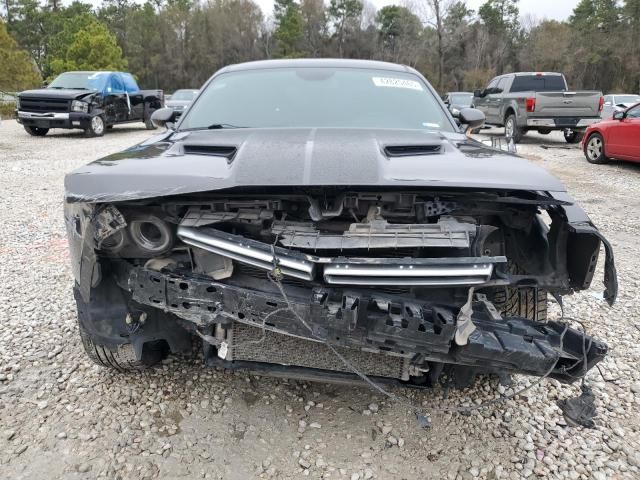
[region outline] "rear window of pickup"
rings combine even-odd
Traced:
[[[538,92],[543,91],[562,91],[566,90],[566,85],[564,79],[561,75],[523,75],[521,76],[516,76],[511,87],[510,92],[519,92],[534,91]]]

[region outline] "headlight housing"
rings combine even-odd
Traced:
[[[71,110],[75,112],[77,112],[88,113],[89,105],[88,103],[83,101],[77,100],[73,100],[71,104]]]
[[[20,98],[18,97],[16,97],[16,108],[19,109],[20,109]]]

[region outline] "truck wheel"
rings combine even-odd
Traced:
[[[44,136],[48,133],[49,129],[50,128],[41,128],[29,126],[24,126],[25,131],[31,135],[32,136]]]
[[[144,121],[147,130],[154,130],[157,128],[152,122],[150,119],[148,119]]]
[[[142,359],[137,360],[132,344],[123,344],[113,349],[105,346],[97,345],[89,332],[78,323],[81,342],[88,357],[96,364],[122,372],[131,371],[138,371],[146,369],[160,362],[168,353],[164,343],[146,343],[143,350]]]
[[[99,137],[104,135],[105,129],[105,123],[103,117],[99,115],[95,115],[97,116],[92,117],[88,127],[85,131],[85,136],[90,137]]]
[[[596,164],[604,164],[608,162],[608,159],[605,154],[604,141],[602,136],[598,133],[593,133],[588,139],[584,147],[584,153],[586,158],[589,163]]]
[[[582,139],[584,132],[569,129],[565,129],[567,130],[564,130],[564,137],[567,143],[574,144],[579,143]]]
[[[523,134],[522,130],[518,127],[515,114],[509,114],[505,121],[505,134],[507,138],[512,137],[515,144],[521,141]]]

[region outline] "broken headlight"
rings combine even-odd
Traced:
[[[89,105],[88,103],[83,101],[77,100],[73,100],[71,104],[71,110],[75,112],[77,112],[88,113]]]

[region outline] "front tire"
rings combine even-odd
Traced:
[[[585,144],[584,151],[585,156],[588,162],[594,164],[604,164],[608,162],[608,159],[605,154],[605,149],[604,140],[602,136],[598,133],[592,133]]]
[[[106,128],[104,119],[101,115],[97,115],[92,117],[88,127],[85,131],[85,136],[90,137],[99,137],[104,135]]]
[[[564,130],[564,137],[567,143],[571,144],[575,144],[580,142],[581,141],[584,134],[584,132],[577,131],[575,130],[568,129]]]
[[[90,333],[78,322],[81,342],[88,357],[96,364],[105,367],[121,372],[133,372],[147,369],[161,361],[167,354],[166,350],[162,344],[147,343],[144,347],[141,360],[137,359],[132,344],[123,344],[113,348],[96,344]]]
[[[520,128],[517,124],[517,122],[515,114],[509,114],[505,121],[505,137],[513,139],[514,143],[518,144],[522,140],[523,134],[522,130]]]
[[[43,128],[28,126],[24,126],[25,131],[30,135],[33,136],[37,136],[39,137],[44,136],[48,133],[49,129],[50,128]]]

